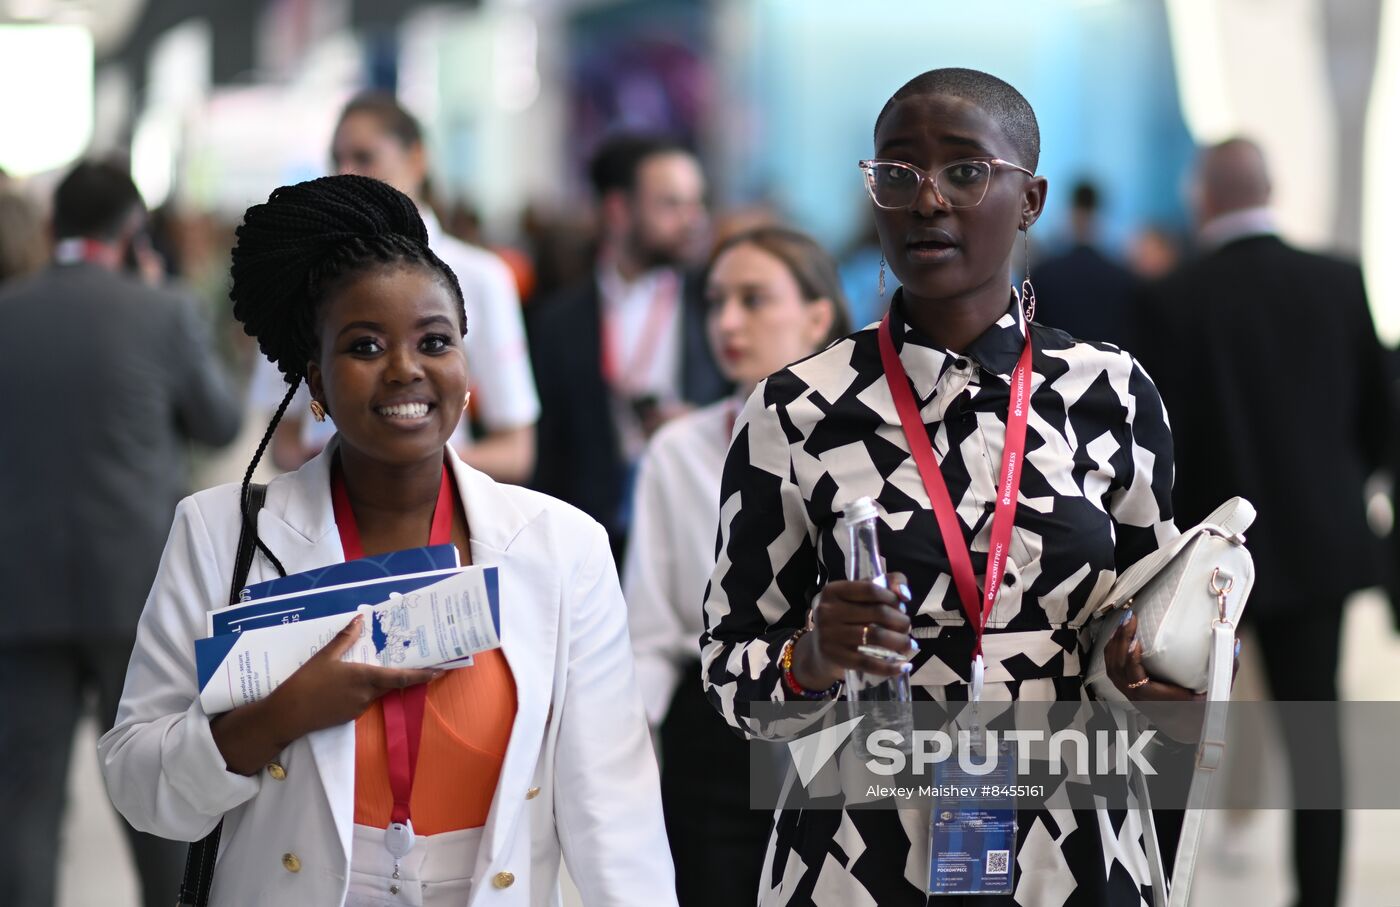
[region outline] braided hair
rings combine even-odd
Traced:
[[[306,374],[307,363],[319,353],[318,330],[322,305],[333,289],[370,271],[397,266],[419,266],[435,273],[457,301],[462,335],[467,327],[463,296],[456,274],[429,248],[426,228],[412,199],[381,181],[359,176],[340,174],[275,189],[266,203],[250,207],[237,231],[231,266],[233,314],[281,373],[289,387],[266,430],[245,473],[240,491],[245,532],[251,532],[258,547],[283,576],[285,572],[278,560],[256,536],[256,522],[249,519],[246,506],[251,478],[286,410]]]

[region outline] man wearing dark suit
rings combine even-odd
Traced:
[[[1386,359],[1372,323],[1360,271],[1355,265],[1292,248],[1277,237],[1269,209],[1270,185],[1263,156],[1252,142],[1236,139],[1208,149],[1201,157],[1195,195],[1203,256],[1149,289],[1144,301],[1141,358],[1161,389],[1171,419],[1176,449],[1175,501],[1178,525],[1192,526],[1223,500],[1238,494],[1252,501],[1260,514],[1248,537],[1258,576],[1245,618],[1257,637],[1273,698],[1281,702],[1336,700],[1343,600],[1351,593],[1376,582],[1375,540],[1365,519],[1363,486],[1369,474],[1383,464],[1392,412]],[[1294,814],[1294,854],[1299,906],[1324,907],[1337,903],[1344,817],[1340,811],[1299,811]],[[1288,752],[1314,754],[1291,765],[1295,791],[1340,793],[1341,755],[1336,724],[1292,720],[1282,714]]]
[[[154,577],[177,502],[189,491],[186,449],[190,440],[223,445],[235,438],[240,419],[239,403],[222,373],[193,302],[122,272],[142,255],[146,212],[130,176],[113,165],[83,163],[58,186],[54,201],[55,265],[0,294],[0,318],[10,341],[0,363],[8,428],[0,436],[0,587],[6,606],[0,634],[0,895],[3,905],[46,907],[54,902],[56,861],[73,733],[89,692],[97,699],[99,733],[112,726],[140,613]],[[183,846],[128,829],[147,907],[168,907],[176,893],[184,857]]]
[[[683,273],[703,252],[706,228],[703,175],[695,158],[682,147],[665,139],[623,134],[606,141],[595,155],[589,170],[598,205],[599,249],[595,274],[585,283],[533,304],[527,312],[527,329],[541,405],[534,487],[583,509],[607,528],[618,557],[625,546],[633,468],[647,439],[661,424],[690,407],[719,400],[728,390],[710,351],[705,332],[705,308],[698,283]]]
[[[1037,265],[1032,274],[1037,300],[1037,320],[1066,331],[1077,339],[1108,342],[1133,352],[1135,325],[1134,311],[1137,280],[1129,270],[1107,256],[1098,246],[1098,226],[1099,194],[1093,184],[1081,181],[1074,186],[1072,193],[1071,222],[1072,246],[1064,252]]]

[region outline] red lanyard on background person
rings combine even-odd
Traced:
[[[988,555],[985,589],[980,595],[971,561],[969,543],[963,532],[903,364],[895,350],[888,313],[880,324],[878,339],[883,368],[905,436],[934,511],[949,560],[954,583],[975,638],[970,699],[975,702],[981,698],[984,670],[982,647],[983,632],[1002,585],[1016,509],[1025,451],[1032,366],[1032,348],[1028,324],[1024,347],[1012,376],[1004,452],[991,531],[991,546]]]
[[[426,684],[418,684],[403,690],[390,691],[382,697],[389,778],[394,804],[385,839],[386,847],[396,860],[395,873],[398,872],[397,859],[404,856],[412,849],[414,838],[410,816],[410,800],[422,733],[427,691]],[[346,561],[365,557],[364,549],[338,461],[333,471],[332,494],[333,511]],[[431,523],[428,545],[452,544],[453,491],[448,468],[444,462],[440,486]]]
[[[647,319],[637,343],[633,347],[633,355],[624,368],[618,360],[621,343],[621,319],[615,311],[609,312],[607,304],[603,306],[601,332],[601,366],[604,379],[610,387],[621,389],[619,382],[627,375],[633,381],[645,381],[655,361],[664,332],[672,325],[679,301],[679,284],[675,274],[668,271],[659,275],[648,308]]]
[[[120,265],[121,259],[112,246],[90,238],[69,238],[57,241],[52,255],[57,264],[72,264],[80,262],[92,263],[107,266]]]

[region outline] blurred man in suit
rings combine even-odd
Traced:
[[[112,725],[143,604],[156,571],[177,502],[189,491],[186,448],[192,440],[221,446],[235,439],[241,408],[216,359],[194,302],[136,279],[129,271],[149,250],[145,209],[130,176],[112,164],[82,163],[56,189],[53,210],[55,263],[31,279],[14,282],[0,296],[0,319],[11,342],[0,360],[0,386],[7,388],[7,428],[0,441],[0,588],[7,606],[0,630],[0,901],[13,907],[47,907],[54,902],[56,861],[73,732],[89,693],[97,700],[99,733]],[[128,829],[147,907],[168,907],[176,895],[185,847]]]
[[[703,259],[708,232],[704,178],[697,160],[687,149],[665,138],[621,133],[603,143],[589,166],[598,209],[599,243],[595,273],[587,282],[532,305],[527,311],[527,327],[541,404],[534,487],[581,508],[607,527],[618,555],[625,544],[633,470],[647,439],[661,424],[695,405],[713,402],[728,392],[705,335],[705,308],[698,283],[687,270]]]
[[[1132,352],[1134,346],[1134,309],[1137,280],[1129,270],[1106,255],[1099,246],[1099,220],[1100,198],[1098,190],[1091,182],[1079,181],[1072,190],[1071,225],[1072,244],[1066,251],[1035,266],[1032,275],[1038,303],[1038,320],[1064,330],[1077,339],[1111,342]]]
[[[1384,462],[1392,411],[1386,360],[1372,323],[1360,270],[1353,264],[1295,249],[1279,239],[1269,204],[1271,186],[1263,154],[1251,141],[1235,138],[1202,153],[1193,195],[1203,256],[1150,288],[1145,297],[1139,354],[1158,384],[1172,421],[1177,467],[1175,498],[1178,525],[1193,525],[1233,494],[1251,499],[1260,514],[1248,537],[1258,576],[1245,619],[1257,637],[1272,694],[1277,701],[1336,700],[1343,600],[1351,593],[1376,582],[1376,542],[1364,516],[1364,482]],[[1299,906],[1328,907],[1338,902],[1344,815],[1338,811],[1298,811],[1294,818],[1294,854]],[[1290,720],[1282,714],[1287,750],[1315,754],[1292,765],[1294,791],[1340,798],[1341,755],[1336,724]]]

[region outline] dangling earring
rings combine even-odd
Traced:
[[[1028,225],[1023,224],[1023,255],[1025,263],[1025,277],[1021,286],[1020,302],[1027,322],[1033,321],[1036,308],[1036,295],[1030,276],[1030,263],[1028,247]]]
[[[319,423],[324,422],[327,416],[327,412],[324,406],[317,400],[313,399],[310,403],[310,410],[314,420]]]
[[[885,284],[886,262],[882,255],[879,265],[879,273],[878,288],[879,296],[883,298],[886,290]]]
[[[463,414],[466,414],[469,408],[470,404],[471,396],[471,392],[469,391],[465,393],[464,402],[462,409]]]

